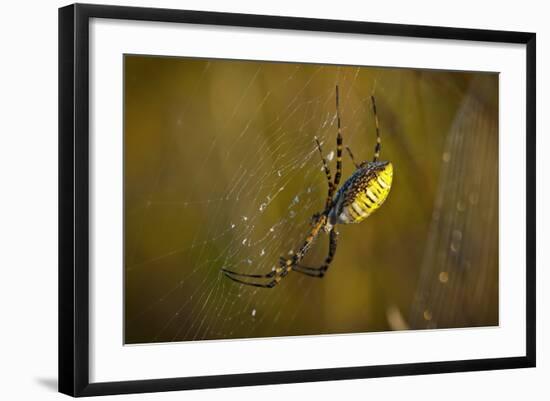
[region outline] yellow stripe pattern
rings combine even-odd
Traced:
[[[384,168],[377,172],[377,174],[370,178],[368,182],[362,183],[355,194],[353,201],[343,208],[341,213],[345,215],[344,219],[349,223],[359,223],[376,211],[385,201],[391,189],[393,174],[393,166],[389,162]]]

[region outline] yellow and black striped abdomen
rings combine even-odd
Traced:
[[[334,205],[329,215],[331,224],[343,224],[358,223],[364,220],[379,208],[386,200],[391,188],[393,175],[393,167],[391,163],[387,162],[376,162],[370,163],[356,171],[346,182],[338,192],[335,199]]]

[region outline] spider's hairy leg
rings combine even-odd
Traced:
[[[375,123],[376,132],[377,140],[375,147],[374,153],[373,162],[377,161],[380,155],[381,147],[381,140],[379,126],[379,122],[377,112],[376,103],[374,95],[371,95],[371,100],[374,117]]]
[[[248,275],[229,271],[225,269],[222,269],[226,277],[227,277],[233,281],[241,284],[251,286],[263,288],[272,288],[279,284],[283,277],[284,277],[288,274],[288,270],[285,271],[281,268],[276,268],[278,269],[272,270],[273,274],[271,277],[269,272],[267,275]],[[236,278],[234,275],[239,276],[259,278],[264,278],[273,277],[273,279],[269,281],[264,283],[251,281],[247,281]]]
[[[326,223],[327,222],[327,218],[326,214],[321,214],[317,220],[316,224],[312,228],[308,236],[299,250],[290,259],[282,258],[280,260],[279,267],[272,269],[269,273],[263,274],[249,274],[236,272],[223,268],[221,269],[225,276],[238,283],[251,286],[266,288],[272,288],[278,284],[293,268],[304,256],[319,233]],[[272,279],[265,283],[243,280],[236,277],[243,277],[261,279]]]
[[[322,148],[320,143],[317,137],[315,137],[316,144],[320,154],[327,180],[328,184],[328,191],[327,198],[325,204],[325,208],[328,208],[329,205],[332,200],[332,199],[335,189],[332,179],[331,172],[326,159],[323,154]]]
[[[295,271],[312,277],[323,278],[330,265],[334,258],[336,252],[338,232],[334,229],[330,231],[329,244],[329,252],[324,262],[320,267],[316,268],[299,265],[294,266],[293,269]]]
[[[282,278],[286,277],[293,268],[304,256],[307,252],[310,246],[318,235],[321,229],[323,228],[327,221],[327,216],[323,213],[318,217],[316,224],[312,228],[308,236],[299,250],[292,258],[287,259],[281,258],[279,266],[273,269],[269,273],[263,274],[251,274],[241,273],[222,268],[221,270],[225,276],[235,282],[245,285],[264,288],[272,288],[279,284]],[[237,277],[243,277],[255,279],[272,279],[266,282],[260,282],[244,280]]]
[[[329,186],[329,190],[331,189],[332,183],[332,179],[331,172],[326,159],[324,156],[321,143],[317,137],[314,138],[322,161],[323,167],[323,168],[325,172]]]
[[[339,89],[337,84],[336,89],[336,100],[337,122],[337,155],[336,172],[334,180],[334,188],[338,187],[341,178],[342,172],[342,145],[343,141],[341,125],[339,105]]]
[[[276,268],[272,269],[269,273],[265,274],[251,274],[241,273],[222,268],[221,271],[227,276],[237,276],[241,277],[260,278],[271,278],[275,276],[276,274]]]
[[[310,224],[312,227],[316,225],[318,221],[321,216],[321,213],[314,213],[311,218],[310,220]]]
[[[349,146],[346,146],[346,149],[349,155],[352,162],[356,168],[359,168],[361,166],[355,161],[354,156]]]
[[[327,221],[327,215],[324,213],[319,216],[319,217],[315,225],[311,229],[309,234],[300,248],[293,256],[289,258],[281,257],[279,263],[280,267],[287,270],[291,270],[293,266],[297,265],[303,258],[310,248],[312,244],[317,237],[321,229],[326,225]]]

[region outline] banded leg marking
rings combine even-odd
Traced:
[[[374,116],[376,132],[376,143],[374,153],[373,162],[377,161],[380,155],[381,147],[381,140],[379,126],[379,122],[377,112],[376,103],[374,95],[371,95],[371,99],[373,112]]]
[[[325,274],[334,258],[336,252],[337,244],[337,240],[338,232],[334,229],[330,231],[329,242],[329,252],[324,262],[321,266],[317,268],[305,266],[300,265],[294,266],[293,270],[299,273],[312,277],[322,278]]]

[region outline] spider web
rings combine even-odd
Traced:
[[[125,343],[161,342],[389,330],[385,311],[389,304],[407,305],[414,296],[415,285],[397,287],[395,297],[381,290],[399,275],[412,283],[419,269],[403,273],[394,258],[385,258],[403,240],[386,221],[389,214],[372,216],[370,224],[341,228],[337,256],[324,280],[320,280],[293,273],[272,290],[235,284],[220,273],[221,268],[252,274],[268,273],[280,258],[298,249],[311,227],[311,215],[321,211],[327,194],[327,183],[314,139],[319,138],[334,175],[336,126],[335,85],[341,87],[340,103],[345,145],[351,146],[358,161],[372,158],[375,131],[368,97],[376,90],[383,136],[382,159],[399,146],[404,149],[394,156],[422,164],[409,154],[424,142],[432,142],[432,150],[423,153],[425,165],[421,165],[428,187],[437,180],[439,160],[445,138],[425,138],[414,146],[395,134],[400,128],[384,122],[384,106],[399,101],[401,82],[391,78],[392,70],[355,67],[136,57],[135,64],[126,61],[125,200]],[[304,264],[318,266],[327,254],[328,236],[322,233],[304,260]],[[418,218],[426,221],[422,235],[427,238],[433,196],[429,191]],[[354,170],[351,161],[344,155],[343,182]],[[420,267],[423,246],[409,256]],[[410,196],[415,190],[404,186],[402,197]]]

